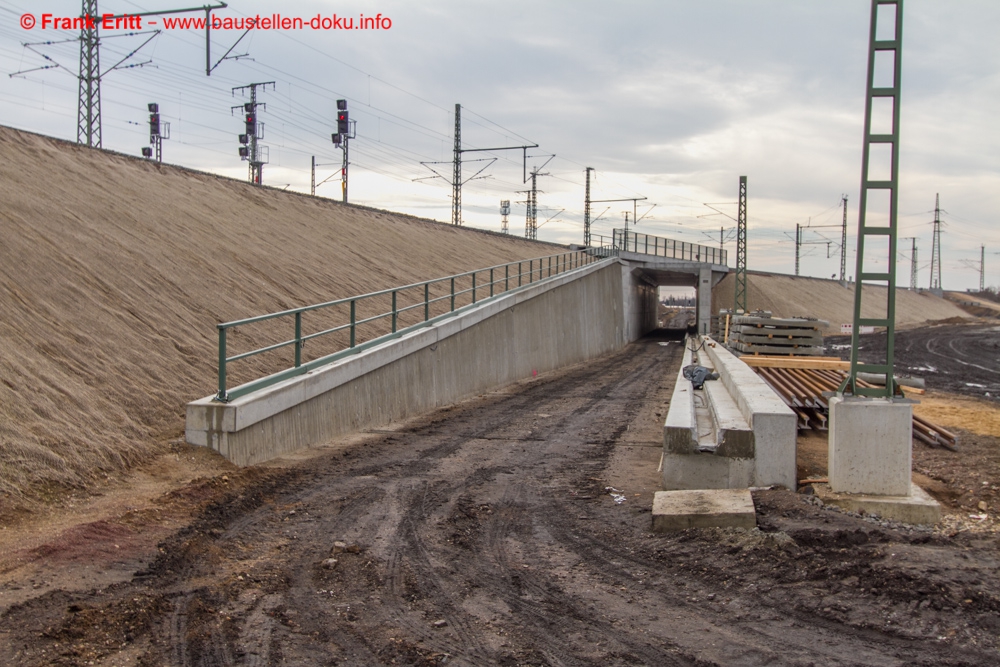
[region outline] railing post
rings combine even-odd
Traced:
[[[302,313],[300,311],[295,313],[295,339],[294,366],[297,368],[301,366],[302,331]]]
[[[424,308],[425,322],[429,320],[429,283],[424,283]]]
[[[451,311],[453,312],[455,309],[455,279],[456,278],[452,277],[450,282],[451,286]]]
[[[350,302],[350,347],[353,348],[356,344],[356,301],[352,299]]]
[[[219,336],[219,354],[218,377],[218,393],[215,400],[226,402],[228,399],[226,388],[226,359],[227,355],[226,348],[226,327],[218,326]]]
[[[494,297],[494,286],[495,282],[494,277],[494,270],[492,267],[490,270],[490,297]]]
[[[522,262],[518,262],[518,286],[520,287],[522,283],[522,277],[523,271],[522,266]]]
[[[529,284],[533,282],[533,260],[529,260]]]
[[[398,313],[397,308],[397,291],[394,290],[392,293],[392,333],[395,333],[397,330],[397,317]]]
[[[648,254],[648,240],[649,236],[647,233],[645,236],[645,254]]]
[[[547,257],[548,271],[548,277],[552,277],[552,256]]]
[[[506,264],[504,268],[505,268],[505,287],[504,292],[509,291],[509,269],[510,265]]]
[[[476,274],[474,271],[472,274],[472,303],[475,304],[477,300],[476,296]]]

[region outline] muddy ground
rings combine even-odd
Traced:
[[[895,366],[898,373],[926,378],[927,388],[1000,401],[1000,324],[995,323],[945,324],[895,332]],[[861,335],[861,361],[876,363],[884,359],[887,338],[884,332]],[[850,336],[829,336],[824,339],[827,349],[849,359]]]
[[[154,511],[131,512],[95,525],[86,539],[59,539],[8,560],[0,587],[0,664],[9,665],[810,665],[996,665],[1000,659],[1000,542],[993,531],[907,528],[822,507],[807,495],[785,490],[754,491],[759,527],[753,531],[692,530],[666,536],[650,533],[650,510],[662,440],[661,425],[681,355],[679,343],[652,336],[610,357],[554,373],[376,433],[332,444],[302,461],[235,470],[193,482],[161,499],[164,512],[180,524],[156,548],[118,550],[161,525]],[[953,478],[991,472],[962,467],[963,455],[937,450],[920,464],[940,485],[950,513],[966,511],[946,498]],[[133,572],[114,583],[61,580],[57,570],[69,563],[99,575],[106,567]],[[982,456],[1000,461],[996,434],[982,436]],[[32,581],[45,583],[44,593],[32,596]]]

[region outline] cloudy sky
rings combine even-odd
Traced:
[[[102,87],[104,147],[136,155],[147,141],[146,102],[157,101],[172,133],[164,145],[164,161],[244,179],[248,168],[236,153],[243,120],[229,108],[246,100],[230,89],[252,82],[276,81],[261,97],[270,162],[264,169],[264,183],[309,192],[311,155],[317,156],[319,182],[338,170],[341,152],[331,144],[337,98],[346,98],[359,135],[351,144],[351,201],[449,221],[451,188],[419,163],[451,160],[455,103],[463,104],[463,143],[466,148],[539,143],[529,154],[528,167],[540,166],[553,154],[538,180],[539,238],[560,242],[581,242],[585,167],[594,167],[593,199],[642,198],[639,231],[717,246],[721,230],[731,254],[739,175],[748,175],[749,268],[793,272],[795,226],[804,225],[801,273],[828,278],[839,271],[841,196],[848,195],[848,274],[854,275],[854,241],[860,178],[870,0],[655,0],[611,3],[579,1],[325,1],[233,0],[215,16],[351,17],[383,15],[392,26],[378,31],[256,30],[245,36],[226,59],[206,78],[203,31],[166,29],[124,63],[144,65],[107,73]],[[980,244],[986,245],[986,285],[1000,285],[1000,127],[995,121],[1000,100],[1000,3],[993,0],[906,0],[902,84],[900,237],[917,237],[921,286],[928,286],[934,194],[941,193],[944,288],[978,288]],[[80,0],[0,0],[0,70],[9,74],[57,63],[63,66],[0,78],[0,123],[67,139],[76,139],[78,42],[23,47],[27,43],[75,40],[77,32],[41,28],[42,14],[79,15]],[[525,212],[520,151],[494,153],[498,160],[462,190],[465,225],[500,230],[499,201],[512,200],[511,233],[523,234]],[[115,65],[149,36],[102,31],[102,69]],[[136,12],[204,4],[170,0],[100,0],[101,13]],[[631,204],[594,205],[594,235],[609,235]],[[220,30],[212,34],[213,65],[243,32]],[[909,282],[910,240],[900,241],[899,283]],[[318,195],[340,198],[339,184],[334,178],[318,187]],[[465,177],[487,164],[470,152]],[[19,24],[26,12],[38,20],[30,31]]]

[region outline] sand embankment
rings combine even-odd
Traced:
[[[812,317],[830,322],[824,334],[840,334],[840,324],[853,322],[854,285],[844,286],[834,280],[789,275],[748,272],[748,285],[747,304],[748,310],[769,310],[777,317]],[[927,321],[971,317],[954,303],[926,292],[914,292],[907,289],[896,288],[896,328],[917,327]],[[883,287],[865,286],[862,316],[869,317],[884,316],[888,290]],[[734,276],[731,272],[713,290],[713,314],[724,308],[731,308],[734,297]]]
[[[253,186],[246,183],[84,147],[0,126],[0,494],[15,496],[25,489],[43,489],[50,485],[78,485],[146,458],[159,442],[182,435],[184,403],[214,392],[217,323],[437,277],[509,261],[558,253],[556,246],[455,227],[390,212],[342,205],[330,200]]]

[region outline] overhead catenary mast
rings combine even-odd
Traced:
[[[528,148],[537,148],[539,144],[482,148],[462,148],[461,129],[461,104],[455,103],[453,160],[449,163],[424,161],[419,163],[434,172],[434,176],[413,179],[417,181],[427,178],[441,178],[448,182],[452,189],[452,208],[451,221],[453,225],[462,225],[462,186],[469,181],[487,177],[479,175],[496,161],[497,157],[472,160],[474,162],[487,162],[470,177],[463,179],[462,174],[463,163],[462,154],[469,152],[494,152],[519,149],[523,151],[523,183],[527,183],[526,152]],[[452,174],[450,179],[437,171],[432,165],[442,165],[452,164]]]
[[[585,189],[584,224],[584,246],[589,247],[591,243],[591,202],[590,198],[591,188],[591,172],[596,171],[591,167],[585,167],[586,174]]]
[[[844,283],[846,272],[847,231],[847,205],[848,197],[845,193],[842,197],[843,211],[843,216],[841,240],[841,259],[839,280]]]
[[[739,192],[737,226],[737,246],[735,282],[734,314],[738,315],[747,313],[747,176],[739,176]]]

